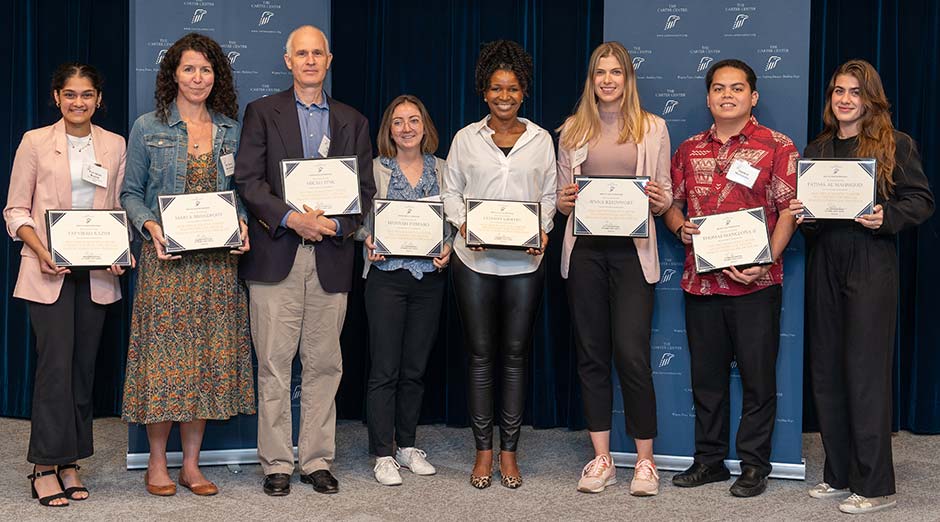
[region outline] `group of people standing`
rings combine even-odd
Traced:
[[[572,233],[578,175],[648,177],[649,223],[659,216],[687,249],[683,278],[695,414],[695,464],[672,479],[675,486],[692,487],[729,479],[729,366],[736,360],[743,384],[743,410],[736,444],[743,471],[729,491],[746,498],[766,489],[776,402],[775,374],[785,247],[798,226],[808,235],[806,338],[826,457],[824,480],[808,492],[815,498],[844,497],[839,509],[856,514],[894,505],[889,402],[898,270],[893,246],[896,232],[925,221],[933,212],[933,199],[911,137],[893,130],[881,80],[869,63],[855,59],[837,69],[827,90],[824,131],[807,147],[807,157],[876,157],[879,205],[855,221],[815,223],[798,216],[803,206],[795,197],[797,150],[789,137],[761,125],[751,113],[758,101],[756,73],[738,59],[716,62],[706,74],[707,104],[715,125],[683,142],[672,157],[666,123],[641,108],[631,57],[622,44],[607,41],[594,50],[577,109],[559,128],[557,162],[551,133],[517,114],[533,82],[532,59],[518,43],[502,40],[484,45],[476,67],[475,86],[489,113],[456,133],[445,160],[434,156],[439,137],[424,103],[412,95],[398,96],[384,111],[373,160],[368,122],[359,112],[325,94],[322,85],[333,58],[323,32],[304,25],[289,35],[284,60],[294,79],[291,88],[248,104],[240,125],[230,65],[216,42],[203,35],[187,34],[168,50],[156,78],[156,110],[135,121],[125,153],[124,139],[90,123],[103,94],[99,75],[87,64],[64,64],[53,77],[52,94],[64,117],[57,124],[27,132],[15,157],[5,218],[10,236],[25,243],[15,296],[28,300],[38,358],[29,453],[33,493],[43,505],[60,506],[89,497],[76,462],[91,455],[91,382],[106,305],[120,299],[120,267],[82,272],[56,266],[46,247],[44,211],[51,208],[124,208],[143,241],[133,313],[123,408],[124,420],[146,425],[151,450],[145,485],[153,495],[174,495],[177,487],[167,471],[166,444],[172,422],[180,423],[184,460],[177,482],[199,496],[219,491],[199,470],[198,461],[205,421],[258,412],[258,453],[267,495],[288,495],[295,466],[291,437],[291,362],[298,353],[303,367],[298,457],[300,480],[322,493],[336,493],[340,485],[330,470],[335,454],[335,395],[343,372],[339,336],[343,326],[357,238],[363,242],[371,368],[368,382],[367,417],[375,480],[384,485],[401,484],[401,466],[421,476],[437,471],[415,441],[426,367],[436,336],[449,265],[469,358],[468,405],[476,452],[469,483],[480,490],[491,485],[496,464],[502,486],[518,489],[523,483],[517,456],[526,387],[527,357],[546,273],[543,258],[556,210],[569,216],[562,244],[561,274],[566,279],[585,414],[595,457],[583,468],[577,490],[596,494],[617,481],[610,449],[612,368],[621,382],[627,431],[638,447],[630,494],[650,497],[660,490],[652,446],[658,427],[649,348],[655,283],[661,278],[654,225],[646,238],[576,237]],[[239,193],[243,247],[230,251],[169,256],[157,209],[157,195],[228,190]],[[697,274],[690,239],[700,231],[690,218],[752,207],[765,209],[773,263]],[[363,214],[327,217],[320,209],[293,210],[285,203],[279,163],[286,158],[357,157]],[[438,258],[387,258],[376,253],[370,215],[372,198],[442,201],[450,229]],[[471,247],[466,243],[466,197],[541,202],[541,248],[517,250]],[[728,178],[729,169],[743,161],[755,172],[749,186]],[[82,176],[89,164],[108,170],[106,187],[92,185]],[[249,356],[252,342],[258,359],[257,406]],[[499,450],[494,464],[493,427],[499,422]]]

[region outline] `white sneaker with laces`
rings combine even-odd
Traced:
[[[591,493],[601,493],[606,487],[616,483],[616,469],[609,455],[605,454],[593,458],[582,470],[582,476],[578,483],[577,490],[582,492]]]
[[[651,461],[647,459],[643,459],[636,464],[634,475],[630,487],[630,494],[634,496],[654,496],[658,494],[659,486],[659,476],[655,467]]]
[[[844,513],[853,514],[863,514],[870,513],[895,506],[896,502],[895,495],[867,498],[854,493],[841,502],[838,509]]]
[[[808,491],[809,496],[818,499],[827,499],[847,495],[850,493],[848,488],[836,489],[825,482],[820,482]]]
[[[375,479],[382,485],[393,486],[402,484],[402,479],[398,471],[400,467],[393,457],[387,456],[376,458],[376,462],[373,470]]]
[[[396,451],[395,459],[400,466],[410,470],[413,473],[417,475],[432,475],[436,474],[436,468],[426,460],[426,454],[424,451],[414,447],[398,448]]]

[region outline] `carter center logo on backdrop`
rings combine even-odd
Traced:
[[[230,64],[234,66],[236,60],[240,55],[240,53],[236,51],[232,51],[227,54],[227,56],[230,62]]]
[[[660,281],[660,283],[668,283],[677,272],[676,270],[671,268],[666,268],[668,269],[663,270]],[[669,100],[672,101],[674,100]]]
[[[260,21],[259,21],[258,25],[261,26],[268,24],[270,20],[274,15],[274,13],[270,11],[264,11],[261,15]]]
[[[669,114],[673,112],[675,108],[679,104],[678,100],[670,99],[666,101],[662,114],[664,116]]]
[[[665,352],[662,356],[658,366],[661,368],[669,366],[669,365],[675,356],[675,354],[670,352]]]
[[[645,60],[644,58],[640,57],[634,57],[632,61],[632,63],[634,71],[638,70]]]
[[[194,24],[198,23],[202,21],[204,16],[207,14],[207,10],[199,8],[194,11],[191,23]]]
[[[164,58],[167,52],[167,49],[163,49],[159,51],[159,52],[156,59],[155,64],[160,64]]]
[[[744,26],[745,21],[750,17],[745,14],[738,14],[735,19],[733,23],[732,30],[737,30]]]
[[[765,67],[765,71],[769,71],[775,69],[782,58],[776,55],[769,56],[769,58]]]
[[[681,17],[677,15],[671,15],[667,17],[665,25],[663,30],[670,30],[674,28]]]
[[[697,70],[699,72],[705,71],[709,66],[709,65],[714,59],[709,56],[703,56],[700,60]]]

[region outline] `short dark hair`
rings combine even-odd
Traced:
[[[524,94],[528,95],[528,90],[532,83],[533,65],[532,57],[517,42],[506,40],[497,40],[483,45],[480,53],[475,72],[475,82],[478,93],[484,93],[488,88],[491,77],[497,70],[504,70],[514,73],[519,82]]]
[[[707,72],[705,77],[706,89],[710,90],[715,72],[720,68],[729,67],[738,69],[742,71],[746,74],[747,81],[752,91],[756,91],[757,79],[755,72],[749,65],[742,61],[737,59],[725,59],[717,62],[712,65]]]
[[[91,83],[92,87],[101,95],[104,81],[97,69],[91,65],[79,62],[67,62],[59,65],[52,75],[50,95],[52,99],[52,103],[55,104],[55,100],[54,93],[61,91],[70,78],[75,77],[87,78]]]

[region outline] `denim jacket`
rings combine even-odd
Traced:
[[[161,224],[158,209],[158,195],[184,194],[186,183],[187,145],[188,141],[186,125],[181,119],[176,103],[172,102],[169,109],[168,125],[161,122],[154,111],[141,115],[133,125],[128,142],[125,178],[120,198],[121,203],[133,225],[145,239],[150,240],[150,234],[143,227],[145,222],[151,220]],[[235,190],[234,176],[226,176],[221,161],[222,155],[237,152],[240,135],[240,126],[238,122],[221,114],[210,111],[213,124],[213,155],[217,161],[217,191]],[[240,219],[246,220],[245,208],[238,200],[238,214]]]

